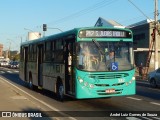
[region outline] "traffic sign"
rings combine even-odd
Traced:
[[[118,69],[118,62],[111,62],[110,67],[111,65],[111,70],[113,71],[117,71]]]

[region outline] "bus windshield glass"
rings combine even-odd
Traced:
[[[92,40],[94,41],[86,42],[78,42],[76,46],[77,63],[76,64],[78,65],[76,65],[79,70],[88,71],[118,71],[129,70],[133,69],[134,62],[133,59],[133,51],[132,42],[123,42],[121,41],[117,42],[112,42],[106,41],[108,42]]]

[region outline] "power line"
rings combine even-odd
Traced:
[[[71,19],[76,18],[83,15],[94,11],[103,7],[107,5],[109,5],[116,1],[117,0],[106,0],[108,1],[104,0],[94,5],[89,7],[89,8],[84,9],[80,11],[67,16],[57,20],[53,22],[49,22],[51,23],[55,23],[56,24],[67,21]]]
[[[71,20],[75,18],[77,18],[81,16],[89,13],[101,8],[111,4],[118,1],[119,0],[104,0],[102,1],[97,3],[89,7],[79,11],[72,14],[56,20],[51,22],[46,23],[49,24],[54,24],[52,23],[56,24],[59,24],[63,22],[65,22]],[[137,8],[143,15],[151,21],[153,21],[140,9],[130,0],[128,0],[131,4]],[[137,19],[135,18],[134,18],[132,19]],[[41,29],[41,24],[40,27]]]
[[[152,22],[152,20],[139,8],[130,0],[128,0],[133,6],[137,8],[139,12],[140,12],[148,19]]]
[[[145,16],[140,15],[142,16],[138,16],[133,18],[127,19],[120,21],[120,23],[124,23],[129,22],[131,21],[140,19],[144,17]],[[150,16],[153,15],[153,12],[146,14]]]

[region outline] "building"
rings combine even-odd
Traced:
[[[0,57],[4,56],[3,55],[3,44],[0,44]]]
[[[134,44],[135,60],[135,62],[136,66],[140,66],[141,62],[142,63],[144,67],[146,64],[147,59],[149,52],[149,47],[153,38],[152,36],[154,25],[154,20],[151,20],[147,19],[131,25],[127,27],[129,27],[133,32],[134,36],[133,35]],[[154,46],[153,49],[152,55],[150,60],[149,71],[155,70],[154,69]],[[159,52],[158,55],[158,60],[159,60],[158,62],[160,63],[160,41],[158,41],[158,49],[159,47],[158,52]],[[158,38],[159,39],[160,39],[159,35]],[[160,66],[160,64],[158,65]]]
[[[100,17],[99,17],[95,25],[95,27],[105,26],[110,27],[115,27],[124,28],[126,27],[113,20],[106,20]]]

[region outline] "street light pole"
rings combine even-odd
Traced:
[[[58,28],[46,27],[49,29],[56,29],[62,32],[64,32],[60,29]]]
[[[43,32],[43,37],[45,37],[45,31],[47,31],[47,29],[56,29],[60,31],[61,32],[63,32],[61,29],[57,28],[48,27],[47,24],[43,24],[43,28],[44,34]]]
[[[7,39],[9,43],[8,53],[8,57],[10,60],[11,56],[11,43],[10,39]]]

